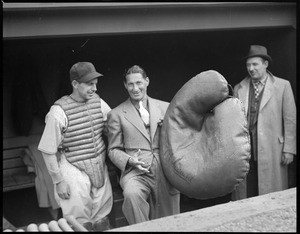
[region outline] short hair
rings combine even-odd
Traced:
[[[125,70],[124,77],[124,82],[126,82],[126,76],[130,74],[139,73],[140,73],[145,80],[147,77],[147,75],[145,71],[141,66],[137,65],[133,65],[133,66]]]

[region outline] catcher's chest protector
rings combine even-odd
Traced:
[[[249,170],[250,150],[250,141],[244,109],[239,99],[228,96],[228,84],[226,80],[222,75],[215,71],[211,70],[200,73],[189,80],[176,94],[172,100],[165,115],[162,128],[160,142],[160,154],[163,170],[170,183],[182,193],[190,197],[201,199],[206,199],[213,198],[225,195],[233,191],[246,176]]]

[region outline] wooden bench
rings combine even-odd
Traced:
[[[25,136],[20,137],[4,138],[3,141],[3,192],[7,192],[36,186],[35,185],[35,177],[36,177],[35,173],[28,173],[27,167],[23,161],[23,157],[25,149],[27,149],[28,145],[38,142],[41,137],[40,133],[35,135]]]
[[[3,153],[3,192],[11,191],[21,189],[27,188],[36,186],[35,185],[35,177],[36,177],[35,173],[28,173],[27,168],[27,167],[22,160],[21,155],[22,150],[24,150],[24,148],[18,148],[20,149],[5,150]]]

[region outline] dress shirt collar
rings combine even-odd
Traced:
[[[265,85],[266,82],[268,77],[268,74],[265,74],[267,75],[263,78],[259,80],[256,80],[252,79],[252,83],[254,86],[254,83],[258,82],[259,84],[264,85]]]

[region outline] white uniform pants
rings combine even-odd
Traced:
[[[62,155],[59,165],[64,179],[70,186],[70,199],[61,199],[58,195],[56,191],[56,184],[54,187],[55,194],[55,198],[62,210],[64,218],[69,215],[73,215],[81,224],[89,222],[93,224],[108,215],[111,211],[113,203],[112,189],[107,169],[107,166],[105,166],[105,182],[103,186],[98,189],[92,186],[87,174],[81,171],[67,161],[65,157]]]

